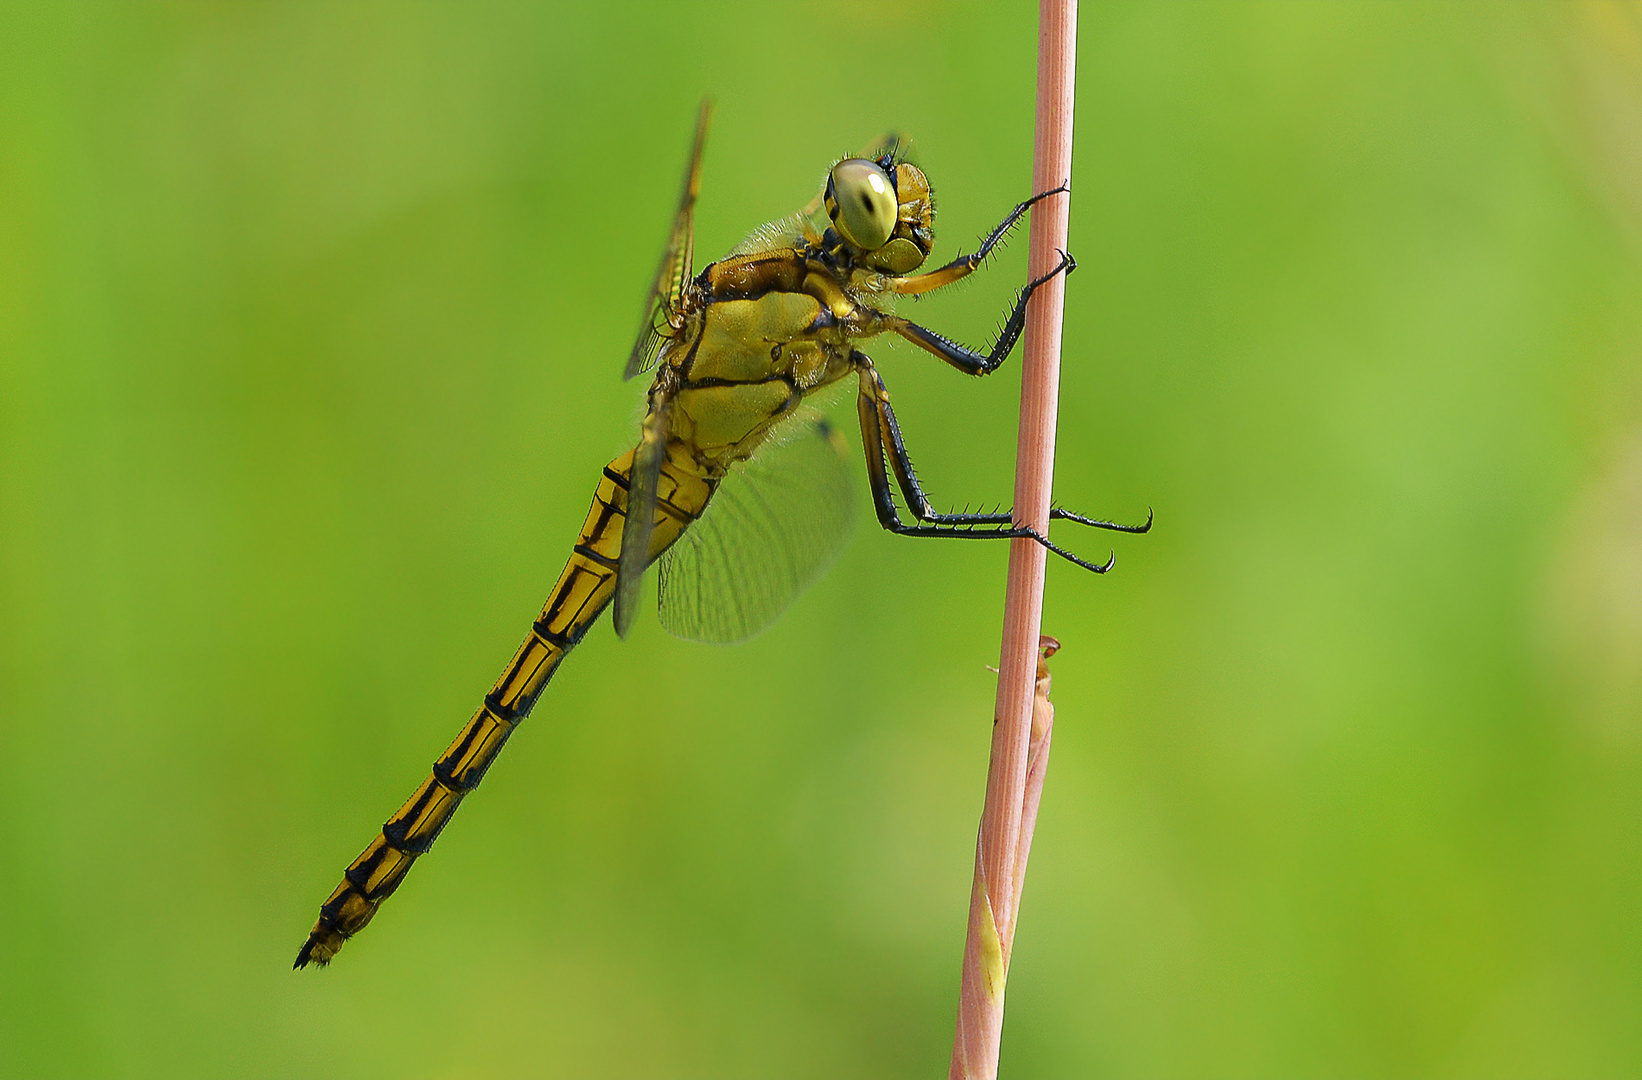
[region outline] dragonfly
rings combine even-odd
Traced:
[[[984,351],[964,346],[893,312],[895,298],[923,295],[969,277],[1037,202],[1068,192],[1065,183],[1018,203],[971,253],[920,273],[933,248],[935,207],[930,182],[894,136],[831,167],[821,192],[801,211],[756,229],[724,258],[693,271],[694,216],[712,103],[702,103],[675,213],[625,369],[627,379],[654,369],[637,445],[604,467],[587,517],[560,576],[511,662],[414,794],[385,823],[325,902],[293,966],[325,965],[367,924],[477,786],[560,665],[609,606],[617,635],[626,638],[638,609],[645,570],[660,560],[660,619],[666,629],[682,637],[723,643],[745,639],[765,628],[831,559],[847,534],[853,497],[842,434],[805,402],[853,377],[872,502],[882,528],[909,537],[1028,538],[1085,570],[1104,574],[1114,563],[1086,561],[1007,513],[937,513],[916,476],[882,376],[859,344],[892,333],[972,377],[992,373],[1005,361],[1022,333],[1028,300],[1045,282],[1076,267],[1070,254],[1019,290],[993,345]],[[1093,519],[1056,507],[1050,518],[1117,532],[1144,533],[1151,527]]]

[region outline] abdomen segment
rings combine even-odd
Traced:
[[[541,613],[513,659],[471,719],[435,763],[430,774],[344,874],[342,882],[322,906],[318,920],[293,965],[326,964],[350,937],[365,928],[382,902],[399,886],[416,858],[427,852],[464,797],[476,788],[514,730],[528,714],[561,661],[588,630],[613,597],[626,503],[627,478],[633,456],[630,452],[606,466],[574,550]],[[669,483],[663,482],[673,514],[657,514],[654,554],[661,554],[704,507],[712,488],[667,468]]]

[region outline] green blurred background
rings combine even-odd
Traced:
[[[625,644],[597,627],[431,857],[329,971],[292,973],[289,963],[341,870],[419,780],[509,657],[561,566],[603,463],[633,441],[640,389],[619,379],[701,94],[718,99],[698,221],[699,263],[810,198],[830,160],[892,127],[912,133],[941,199],[938,255],[969,245],[1030,187],[1036,13],[1032,5],[5,5],[0,29],[0,1075],[42,1077],[931,1077],[945,1074],[984,769],[1006,554],[1002,546],[902,541],[863,523],[838,565],[762,639],[728,650],[671,640],[648,618]],[[1617,1077],[1642,1068],[1642,8],[1569,5],[1084,5],[1069,287],[1056,497],[1072,508],[1158,522],[1104,580],[1052,566],[1044,624],[1066,644],[1055,664],[1058,732],[1012,971],[1003,1068],[1012,1077]],[[923,475],[943,503],[1008,498],[1019,367],[973,382],[918,353],[875,348]],[[925,321],[962,340],[985,340],[1025,267],[1019,242],[971,284],[919,307]],[[1097,557],[1110,537],[1059,534]]]

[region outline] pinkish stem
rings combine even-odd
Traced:
[[[1004,988],[1025,866],[1048,747],[1047,732],[1036,747],[1032,735],[1046,551],[1032,539],[1012,540],[988,785],[980,829],[956,1035],[950,1073],[952,1080],[995,1080],[1004,1007]],[[1046,534],[1049,525],[1064,293],[1064,274],[1035,292],[1026,319],[1014,513],[1017,520]],[[1033,190],[1049,190],[1070,179],[1076,27],[1076,0],[1040,0],[1039,62]],[[1032,210],[1029,273],[1033,279],[1050,272],[1066,245],[1070,195],[1048,197]]]

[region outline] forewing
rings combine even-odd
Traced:
[[[857,156],[876,161],[888,154],[894,161],[910,160],[912,152],[910,139],[898,132],[890,131],[882,134]]]
[[[909,138],[898,132],[890,131],[880,135],[870,144],[854,156],[876,161],[887,155],[894,161],[910,161],[916,164],[912,142]],[[808,219],[821,212],[824,202],[825,182],[823,186],[801,212],[801,217]]]
[[[650,562],[650,552],[655,520],[658,482],[669,436],[672,400],[664,397],[651,410],[644,421],[640,443],[635,453],[629,477],[628,495],[618,564],[613,616],[614,627],[619,637],[626,638],[636,612],[643,575]]]
[[[669,632],[683,638],[718,643],[738,642],[762,633],[837,556],[853,525],[855,500],[848,450],[840,432],[822,418],[804,415],[789,422],[751,461],[735,466],[716,492],[705,513],[661,558],[659,619]]]
[[[807,216],[801,212],[758,226],[727,254],[727,258],[781,249],[801,248],[812,238]]]
[[[646,300],[637,338],[626,365],[624,378],[629,379],[654,365],[663,342],[679,328],[677,320],[683,288],[693,272],[693,210],[699,191],[702,154],[712,111],[711,99],[704,99],[701,104],[692,149],[683,180],[679,203],[668,239],[660,258],[654,280]]]

